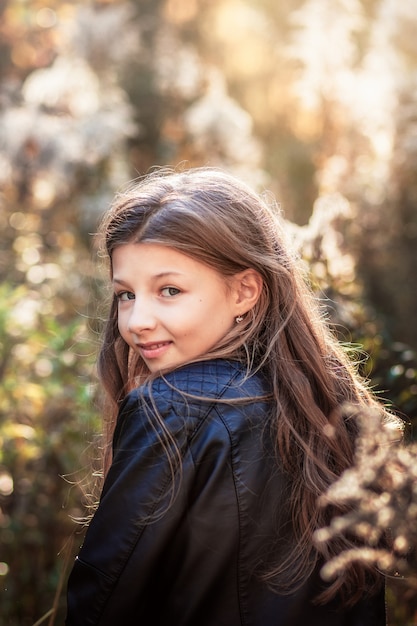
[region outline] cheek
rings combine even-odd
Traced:
[[[119,331],[122,336],[126,334],[127,328],[127,321],[126,316],[119,312],[117,322]]]

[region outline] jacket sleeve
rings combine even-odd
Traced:
[[[175,502],[175,512],[164,518],[164,536],[151,541],[144,539],[144,535],[155,535],[155,521],[170,504],[172,470],[158,427],[151,425],[146,413],[152,409],[152,402],[134,392],[128,398],[121,410],[114,438],[114,454],[112,466],[106,479],[98,508],[87,531],[85,540],[75,563],[68,582],[67,615],[66,626],[108,625],[118,623],[127,626],[137,619],[138,607],[146,604],[147,575],[165,549],[175,531],[176,522],[181,515],[181,503]],[[183,417],[179,417],[172,403],[165,398],[153,398],[157,403],[167,429],[174,445],[183,458],[182,481],[182,491],[186,482],[192,481],[193,467],[191,455],[187,453],[187,437]],[[120,580],[134,552],[137,564],[139,556],[141,566],[135,570],[134,584],[120,586]]]

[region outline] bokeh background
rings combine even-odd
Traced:
[[[261,191],[269,190],[281,205],[293,239],[312,276],[312,282],[341,338],[367,353],[360,367],[380,394],[409,422],[410,438],[417,420],[417,0],[114,0],[80,1],[0,0],[0,622],[0,626],[27,626],[64,623],[66,573],[84,533],[76,520],[85,514],[82,484],[87,485],[100,421],[94,365],[106,291],[103,269],[97,261],[93,234],[116,189],[156,165],[220,165]],[[407,626],[403,605],[415,600],[391,596],[392,625]]]

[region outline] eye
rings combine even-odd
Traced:
[[[179,294],[180,292],[181,291],[177,288],[168,286],[161,289],[161,295],[164,297],[172,297]]]
[[[135,298],[135,295],[131,292],[125,291],[123,291],[116,294],[116,297],[118,301],[123,302],[136,299]]]

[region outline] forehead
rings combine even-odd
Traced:
[[[210,280],[225,282],[225,278],[216,270],[196,259],[185,254],[174,248],[156,243],[128,243],[115,248],[112,255],[112,272],[114,281],[127,276],[131,279],[150,278],[170,275],[193,276],[205,281]]]

